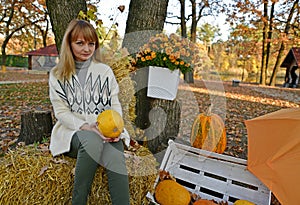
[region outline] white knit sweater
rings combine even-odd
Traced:
[[[101,63],[97,63],[92,61],[88,69],[86,77],[85,85],[81,86],[77,75],[73,75],[70,79],[64,82],[59,81],[54,75],[52,69],[49,76],[49,93],[55,116],[57,121],[53,128],[50,143],[50,150],[53,156],[54,156],[70,151],[70,144],[73,134],[85,123],[95,123],[97,118],[98,114],[107,109],[114,109],[122,115],[122,109],[118,98],[119,88],[112,69],[108,66]],[[121,134],[121,138],[125,138],[126,145],[129,143],[129,136],[127,130]]]

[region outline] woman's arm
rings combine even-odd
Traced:
[[[66,102],[61,98],[57,92],[58,85],[58,81],[57,80],[53,75],[54,74],[50,73],[49,82],[49,91],[50,101],[51,101],[56,119],[64,126],[72,130],[79,130],[81,126],[85,123],[86,123],[83,117],[81,118],[70,110],[70,109]]]

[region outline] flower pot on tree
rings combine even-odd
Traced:
[[[180,73],[178,69],[177,69],[173,71],[167,68],[154,66],[149,66],[148,85],[147,92],[147,96],[149,97],[168,100],[173,100],[176,98],[180,77]]]

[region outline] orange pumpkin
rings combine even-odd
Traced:
[[[160,181],[156,187],[155,192],[155,198],[157,202],[161,205],[187,205],[189,204],[191,199],[190,194],[187,189],[177,182],[173,180],[169,179],[165,179],[167,180]]]
[[[192,204],[195,205],[219,205],[215,203],[211,200],[204,199],[200,199],[196,201]]]
[[[122,132],[124,128],[124,122],[121,116],[117,111],[113,110],[106,110],[104,111],[98,115],[97,120],[98,128],[102,133],[105,137],[110,138],[114,138],[119,136]]]
[[[218,153],[222,154],[225,151],[227,142],[225,125],[222,119],[219,115],[212,113],[211,112],[211,106],[206,113],[202,113],[198,115],[194,121],[192,128],[190,140],[192,146],[198,148]]]
[[[234,204],[235,205],[255,205],[255,204],[247,200],[240,199],[240,200],[235,201]]]

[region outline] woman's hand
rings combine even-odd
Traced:
[[[96,123],[90,124],[87,123],[83,124],[80,128],[81,130],[85,130],[92,131],[96,133],[101,137],[104,142],[117,142],[121,139],[119,137],[115,138],[107,138],[100,132]]]

